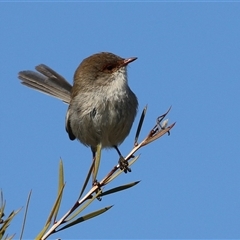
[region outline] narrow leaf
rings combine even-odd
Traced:
[[[56,211],[56,209],[58,205],[61,200],[63,194],[63,190],[65,185],[65,183],[62,187],[61,191],[59,192],[55,202],[51,211],[49,215],[49,217],[47,221],[47,222],[51,222],[52,219]]]
[[[45,233],[49,227],[51,222],[47,222],[44,227],[41,231],[37,236],[35,239],[38,240],[40,240]]]
[[[116,192],[124,190],[132,187],[138,184],[140,181],[136,181],[136,182],[129,183],[121,186],[116,187],[104,192],[100,195],[101,197],[109,194],[116,193]]]
[[[59,175],[58,190],[58,197],[59,195],[62,191],[64,184],[64,171],[62,159],[60,159],[59,168]],[[53,218],[54,218],[54,223],[56,220],[57,216],[60,206],[63,194],[61,194],[58,202],[56,206],[56,207]]]
[[[62,230],[70,227],[80,223],[84,221],[88,220],[101,214],[105,212],[111,208],[113,206],[108,206],[110,207],[106,207],[93,212],[86,215],[75,220],[61,228],[56,232],[58,232]]]
[[[21,240],[23,236],[24,228],[25,227],[27,214],[30,200],[32,191],[32,189],[29,193],[27,200],[26,206],[24,214],[23,224],[22,227],[20,237],[19,239]]]
[[[7,228],[9,227],[10,223],[12,220],[21,209],[17,209],[19,210],[13,211],[11,212],[7,218],[3,223],[0,229],[0,235],[1,235],[3,236]]]
[[[80,199],[82,195],[85,190],[88,183],[94,167],[95,161],[94,159],[91,165],[88,173],[84,183],[80,194],[78,199]]]
[[[4,215],[5,205],[6,207],[6,201],[4,201],[3,197],[3,193],[1,190],[1,199],[0,214],[0,221],[1,219]]]
[[[147,109],[147,105],[146,105],[143,110],[139,121],[138,127],[136,132],[134,146],[137,145],[138,139],[142,126],[146,113]]]
[[[46,222],[44,227],[37,236],[36,239],[41,239],[43,235],[44,235],[51,223],[53,217],[56,210],[56,208],[58,204],[62,197],[64,186],[65,188],[65,183],[62,187],[62,188],[57,197],[55,202],[54,203],[53,207]]]
[[[67,222],[71,220],[77,216],[79,214],[91,203],[98,197],[99,197],[99,196],[102,192],[101,188],[96,194],[83,205],[70,216],[64,221]]]

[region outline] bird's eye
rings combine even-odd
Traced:
[[[102,71],[107,73],[111,73],[115,71],[117,67],[117,64],[111,63],[106,64],[103,68]]]
[[[114,66],[112,65],[108,65],[107,64],[106,69],[110,71],[113,70]]]

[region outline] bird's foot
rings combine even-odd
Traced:
[[[95,179],[94,183],[93,181],[93,186],[98,186],[97,190],[95,191],[96,195],[100,190],[101,192],[101,186],[99,182]],[[100,202],[102,199],[101,197],[97,197],[97,198]]]
[[[120,156],[119,160],[118,164],[119,162],[119,168],[125,172],[125,173],[130,172],[131,172],[131,169],[127,166],[129,165],[127,160],[124,159],[123,156]]]

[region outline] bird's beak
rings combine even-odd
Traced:
[[[123,60],[122,66],[125,66],[134,61],[138,58],[136,57],[130,57],[132,58],[127,58]]]

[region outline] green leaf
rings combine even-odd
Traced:
[[[147,109],[147,105],[146,105],[143,110],[139,121],[138,127],[136,132],[134,145],[136,145],[138,141],[138,139],[142,126],[146,113]]]
[[[91,165],[86,178],[84,183],[80,194],[78,199],[80,199],[82,195],[85,190],[88,183],[94,167],[95,161],[96,160],[94,160]]]
[[[138,184],[140,181],[136,181],[136,182],[129,183],[121,186],[116,187],[104,192],[100,195],[100,197],[110,194],[115,193],[119,191],[121,191],[132,187]]]
[[[6,205],[6,201],[3,200],[3,193],[1,190],[1,200],[0,204],[1,202],[0,211],[0,221],[4,215],[4,210]]]
[[[79,214],[92,202],[98,197],[99,197],[99,196],[102,192],[101,188],[91,199],[87,200],[87,202],[85,202],[85,204],[77,210],[70,216],[64,221],[67,222],[71,220],[77,216]]]
[[[97,216],[105,212],[111,208],[113,206],[108,206],[110,207],[106,207],[93,212],[79,218],[73,221],[61,228],[62,229],[57,230],[57,232],[67,228],[71,227],[84,221],[88,220]]]
[[[25,210],[24,215],[24,217],[21,231],[19,239],[21,240],[23,236],[24,229],[26,221],[28,209],[31,196],[32,190],[31,190],[28,196]]]
[[[42,237],[46,232],[49,227],[51,222],[48,221],[48,223],[47,221],[44,227],[41,231],[37,236],[35,239],[38,240],[42,238]]]
[[[56,208],[54,214],[54,223],[56,220],[57,216],[60,206],[63,194],[61,194],[62,190],[64,186],[64,171],[62,159],[60,159],[59,168],[59,175],[58,190],[58,196],[60,195],[59,201],[58,202],[56,206]]]
[[[52,209],[46,222],[44,227],[41,231],[37,236],[36,239],[41,239],[42,237],[45,233],[50,225],[53,218],[54,215],[55,217],[56,211],[56,210],[61,201],[63,193],[63,190],[65,186],[65,184],[63,184],[62,187],[58,193],[58,195],[55,201]],[[61,167],[60,168],[61,170]]]
[[[3,223],[0,229],[0,236],[4,237],[3,236],[7,228],[9,227],[10,223],[12,220],[21,209],[19,209],[15,211],[12,211],[5,221]]]

